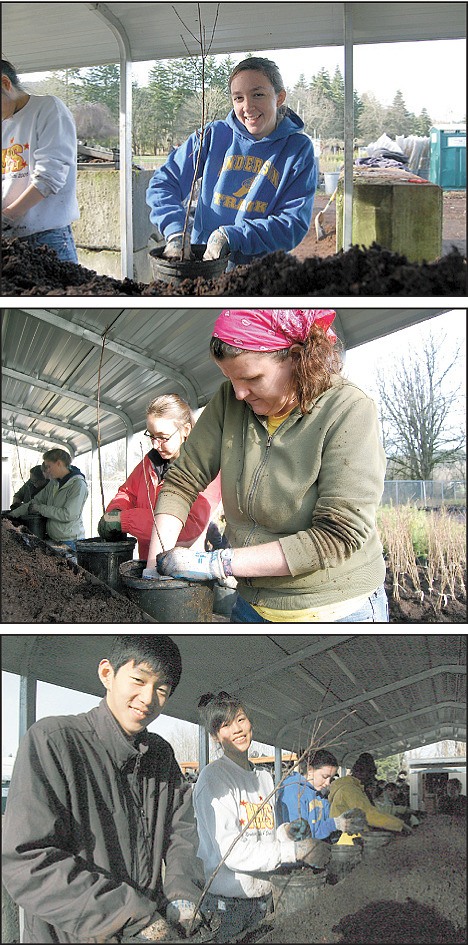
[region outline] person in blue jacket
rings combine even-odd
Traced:
[[[324,749],[310,752],[301,765],[286,778],[278,792],[276,809],[278,824],[292,822],[302,817],[309,825],[312,837],[318,839],[327,839],[336,831],[346,832],[348,824],[346,814],[334,818],[330,817],[330,804],[326,797],[331,781],[337,773],[338,762],[332,753]]]
[[[188,238],[191,243],[206,245],[203,259],[215,259],[230,254],[229,264],[243,264],[278,250],[289,251],[299,244],[308,232],[311,221],[317,174],[313,146],[302,121],[285,103],[286,93],[279,69],[273,61],[260,57],[250,57],[237,64],[230,76],[229,85],[233,108],[225,120],[217,120],[207,125],[203,134],[200,159],[196,173],[201,182],[192,231]],[[181,258],[186,210],[184,204],[190,193],[197,163],[201,134],[196,132],[170,155],[164,165],[154,173],[145,196],[150,209],[150,221],[159,228],[167,243],[163,256],[174,259]]]

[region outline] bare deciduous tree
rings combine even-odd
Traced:
[[[431,480],[436,467],[465,457],[465,436],[462,419],[460,386],[452,386],[453,369],[458,365],[460,352],[450,354],[447,350],[447,337],[430,332],[421,350],[413,352],[398,362],[394,362],[379,371],[376,382],[381,408],[381,416],[385,450],[393,468],[399,477],[414,480]]]

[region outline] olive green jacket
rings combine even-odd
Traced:
[[[237,401],[230,382],[223,383],[200,416],[177,461],[171,465],[155,509],[185,520],[194,498],[221,471],[222,497],[228,539],[234,548],[279,540],[291,573],[282,577],[240,578],[237,585],[242,596],[251,603],[279,609],[300,609],[332,604],[372,592],[384,582],[385,565],[376,526],[376,511],[383,492],[386,463],[380,437],[375,403],[352,383],[337,376],[332,387],[313,402],[305,415],[296,408],[272,435],[268,434],[266,418],[259,418],[245,402]]]

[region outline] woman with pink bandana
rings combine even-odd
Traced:
[[[179,579],[223,582],[229,577],[237,579],[238,598],[230,620],[236,623],[303,622],[388,622],[388,607],[384,589],[385,565],[376,525],[376,511],[383,492],[386,461],[380,439],[376,405],[365,393],[343,377],[340,344],[331,326],[336,313],[330,309],[223,310],[215,324],[209,350],[226,380],[204,410],[177,461],[170,468],[158,501],[145,578],[169,575]],[[173,548],[194,498],[222,471],[222,499],[230,548],[208,553]]]

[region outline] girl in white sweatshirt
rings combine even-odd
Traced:
[[[267,771],[255,768],[247,759],[252,737],[252,726],[240,701],[221,691],[217,696],[210,693],[201,697],[198,705],[203,724],[223,750],[223,755],[203,768],[193,790],[193,799],[199,839],[198,855],[203,864],[207,883],[235,839],[239,838],[223,862],[202,902],[201,910],[216,915],[220,924],[214,942],[230,942],[243,931],[256,926],[271,908],[271,889],[267,874],[283,864],[304,861],[313,863],[312,846],[317,857],[317,841],[309,840],[296,841],[278,838],[275,827],[274,795],[262,808],[263,803],[274,788],[272,777]],[[258,814],[242,836],[241,832],[258,809]]]
[[[15,68],[7,61],[2,59],[2,231],[4,236],[25,238],[32,246],[47,245],[55,251],[61,260],[78,261],[70,224],[80,216],[76,194],[77,152],[76,130],[72,114],[60,99],[51,95],[40,96],[28,94],[21,86]]]

